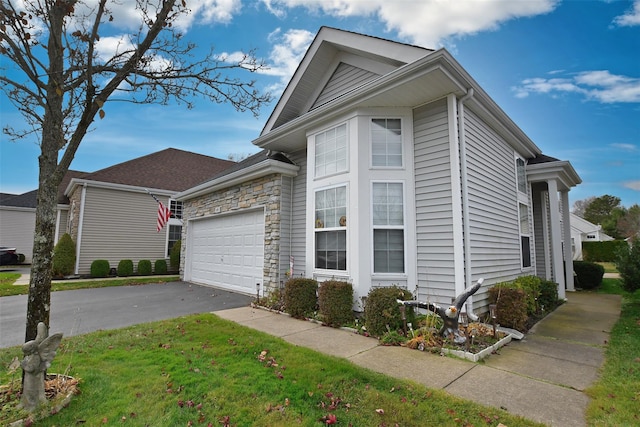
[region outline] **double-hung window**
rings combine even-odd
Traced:
[[[403,183],[377,182],[372,187],[373,237],[373,252],[374,263],[373,267],[374,273],[404,273],[405,269],[404,256],[404,228]]]
[[[521,246],[522,268],[531,267],[531,246],[530,241],[531,237],[529,221],[528,208],[527,204],[519,203],[519,222]]]
[[[343,172],[347,170],[347,125],[343,124],[315,135],[315,177],[317,178]]]
[[[402,142],[401,119],[386,119],[372,119],[371,124],[371,137],[372,167],[402,167],[403,162],[402,157]]]
[[[171,214],[169,222],[168,232],[167,251],[167,256],[169,256],[172,247],[177,241],[181,240],[182,228],[181,221],[182,217],[183,205],[181,201],[170,200],[170,208]]]
[[[525,167],[525,163],[523,159],[517,157],[516,162],[516,167],[517,183],[518,191],[525,194],[527,193],[527,187]]]
[[[332,188],[316,191],[315,196],[315,268],[320,269],[345,271],[347,257],[346,236],[347,218],[346,214],[347,196],[347,189],[345,185]]]

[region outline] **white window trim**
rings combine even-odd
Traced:
[[[409,260],[407,254],[407,236],[408,232],[407,227],[408,222],[407,219],[407,184],[405,180],[372,180],[370,184],[370,195],[371,193],[369,208],[371,213],[370,218],[369,231],[371,236],[370,263],[370,272],[372,277],[391,278],[389,277],[404,279],[408,278]],[[374,251],[374,229],[403,229],[403,242],[404,272],[375,272],[374,267],[375,258]],[[373,190],[374,184],[378,184],[397,183],[402,184],[403,210],[403,226],[391,225],[382,226],[378,225],[374,225],[373,212],[374,207],[373,196]]]
[[[378,170],[403,170],[405,167],[405,128],[405,120],[403,117],[394,115],[389,116],[381,115],[376,115],[368,118],[368,135],[367,135],[369,147],[369,165],[371,169]],[[373,120],[381,120],[379,119],[394,120],[400,120],[401,140],[400,144],[401,152],[401,165],[397,166],[383,166],[373,165],[373,149],[372,132],[373,128],[372,124]]]
[[[312,175],[314,180],[319,180],[338,175],[348,173],[350,168],[350,139],[351,139],[349,122],[347,121],[340,122],[314,132],[311,137],[313,152],[310,160],[312,160],[311,164],[313,167],[311,177]],[[333,129],[345,125],[345,133],[346,137],[345,148],[346,161],[345,169],[331,173],[318,176],[316,173],[317,164],[316,163],[317,154],[316,137]]]
[[[350,201],[349,196],[349,185],[346,181],[332,185],[313,188],[312,194],[313,200],[311,214],[312,222],[310,226],[312,238],[311,251],[312,258],[311,263],[314,274],[337,276],[348,276],[350,264],[349,253],[350,248],[349,235],[349,217],[350,219],[349,210]],[[346,201],[345,205],[347,221],[346,219],[346,227],[332,227],[322,228],[326,231],[337,231],[344,230],[346,237],[345,246],[346,244],[346,261],[345,270],[338,270],[318,268],[316,266],[316,232],[315,219],[316,206],[315,197],[317,192],[333,189],[340,187],[344,187],[346,192]]]

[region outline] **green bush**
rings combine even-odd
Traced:
[[[525,292],[526,298],[526,307],[528,316],[532,316],[538,312],[538,299],[540,295],[540,285],[541,279],[536,276],[524,276],[516,278],[511,284],[511,287],[517,289],[521,289]]]
[[[166,274],[167,272],[167,263],[165,259],[159,259],[155,261],[154,268],[155,274]]]
[[[496,310],[497,322],[502,326],[515,329],[522,332],[526,332],[527,328],[527,294],[523,289],[514,287],[512,282],[501,282],[489,289],[489,299],[491,304],[496,304]]]
[[[396,300],[412,300],[412,294],[408,290],[393,286],[395,287],[387,287],[375,288],[370,291],[367,297],[364,313],[365,326],[368,333],[375,337],[381,337],[387,332],[401,330],[404,326],[399,305]],[[415,318],[413,307],[406,306],[406,321],[414,324]]]
[[[181,244],[181,240],[179,240],[175,242],[171,248],[170,253],[170,261],[169,263],[171,267],[171,269],[175,271],[179,269],[180,264]]]
[[[137,269],[137,273],[140,275],[151,275],[152,273],[152,265],[150,260],[140,260],[138,263]]]
[[[621,249],[628,247],[627,241],[619,240],[611,240],[613,241],[593,242],[582,242],[582,255],[584,261],[593,262],[615,262],[617,254]]]
[[[353,304],[353,287],[349,282],[330,280],[322,283],[319,288],[318,299],[319,312],[322,317],[323,322],[330,326],[339,327],[350,323],[354,321]]]
[[[70,275],[74,272],[76,259],[75,245],[71,237],[68,233],[65,233],[54,247],[52,265],[52,272],[54,277],[61,277]]]
[[[540,311],[547,313],[555,309],[558,305],[558,284],[554,282],[546,280],[541,280],[540,285],[540,295],[538,298],[538,306]]]
[[[26,258],[24,254],[20,253],[18,255],[18,263],[20,264],[24,263],[24,262]]]
[[[109,260],[96,260],[92,262],[90,269],[90,273],[91,277],[98,278],[103,278],[108,277],[110,269]]]
[[[632,244],[620,249],[617,254],[616,267],[622,280],[624,289],[629,292],[633,292],[640,288],[640,239],[636,238],[630,243]]]
[[[573,261],[573,265],[576,278],[576,287],[583,289],[595,289],[601,285],[604,274],[604,267],[601,265],[585,261]]]
[[[117,270],[117,275],[121,277],[124,277],[133,275],[134,267],[133,262],[134,261],[126,259],[128,260],[121,260],[118,265]]]
[[[317,305],[317,295],[318,285],[317,281],[313,279],[300,277],[289,279],[285,284],[284,303],[286,312],[295,318],[306,318],[311,316],[316,309]]]

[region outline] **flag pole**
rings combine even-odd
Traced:
[[[158,204],[162,204],[162,202],[152,193],[149,190],[145,188],[145,190]],[[170,213],[170,217],[172,217],[179,220],[182,224],[184,224],[181,218],[177,218],[173,213]]]

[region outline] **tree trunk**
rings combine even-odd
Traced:
[[[47,49],[49,60],[49,69],[44,106],[45,110],[42,126],[41,153],[39,157],[39,184],[37,200],[33,255],[28,300],[25,342],[36,338],[38,322],[43,322],[49,329],[50,311],[50,297],[52,273],[52,265],[57,209],[57,197],[58,187],[67,168],[58,168],[58,154],[65,144],[63,129],[63,89],[64,53],[62,42],[63,27],[65,16],[74,2],[60,1],[51,6],[49,20],[49,39]]]

